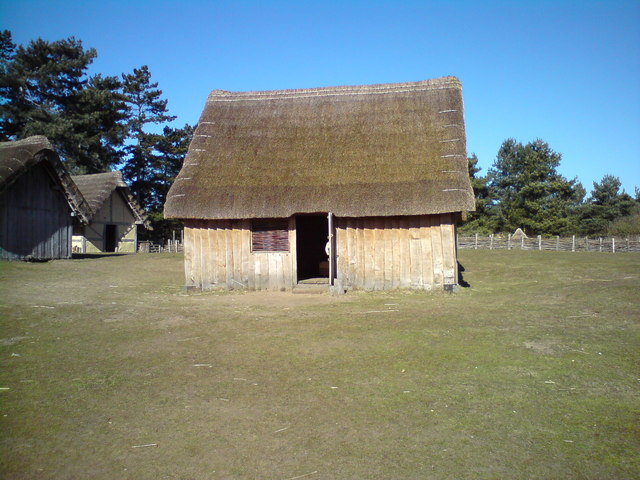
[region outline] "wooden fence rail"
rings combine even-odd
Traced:
[[[457,240],[459,249],[515,249],[549,251],[565,251],[610,252],[614,253],[623,252],[640,252],[640,236],[626,237],[600,237],[594,238],[573,236],[569,237],[545,237],[541,236],[527,237],[493,234],[489,236],[476,234],[471,236],[458,235]]]
[[[165,244],[158,244],[151,242],[145,241],[139,242],[138,249],[138,253],[151,253],[174,252],[183,252],[184,248],[183,243],[178,240],[173,240],[169,239]]]
[[[545,237],[541,236],[529,237],[514,237],[510,235],[481,235],[477,234],[472,236],[464,235],[457,235],[458,249],[488,249],[492,250],[507,249],[535,250],[546,251],[568,251],[609,252],[615,253],[624,252],[640,252],[640,236],[626,237],[600,237],[594,238],[573,236],[569,237]],[[139,242],[138,253],[184,252],[184,246],[181,241],[168,239],[163,245],[145,241]]]

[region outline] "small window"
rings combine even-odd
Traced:
[[[252,223],[252,252],[289,252],[289,244],[288,219],[277,219],[275,220],[254,220]]]

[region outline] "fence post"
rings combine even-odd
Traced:
[[[494,249],[493,248],[493,242],[494,234],[490,234],[490,250]]]
[[[522,236],[521,239],[521,250],[525,249],[524,248],[524,236]]]
[[[542,249],[542,239],[541,235],[538,235],[538,250],[541,251]]]
[[[478,249],[478,233],[476,233],[475,236],[475,248],[473,249]]]
[[[508,236],[508,240],[507,249],[510,250],[511,248],[511,235],[509,232]]]
[[[572,238],[572,252],[575,252],[575,235],[573,235]]]
[[[626,247],[628,253],[630,250],[629,243],[629,239],[627,236],[626,241]]]
[[[612,253],[615,253],[615,237],[612,237]]]
[[[590,251],[589,248],[588,237],[585,236],[584,241],[585,239],[585,248],[587,252]]]
[[[599,237],[599,252],[602,252],[602,247],[603,241],[602,237]]]
[[[556,237],[556,251],[559,251],[559,246],[560,242],[559,238],[560,238],[558,234]]]

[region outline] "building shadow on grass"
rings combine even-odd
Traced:
[[[463,273],[465,270],[464,266],[459,262],[458,263],[458,282],[459,286],[464,288],[468,288],[471,286],[468,282],[464,280],[463,275]]]
[[[81,254],[75,253],[73,254],[72,255],[72,259],[94,259],[106,257],[116,257],[128,255],[124,253],[89,253]]]

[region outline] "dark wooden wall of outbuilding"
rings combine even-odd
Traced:
[[[71,257],[72,220],[71,211],[61,187],[53,178],[44,163],[39,163],[25,173],[5,191],[0,194],[0,260],[15,260],[28,259],[41,260],[67,258]]]

